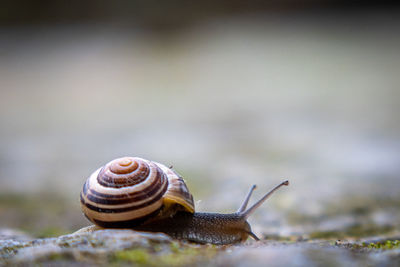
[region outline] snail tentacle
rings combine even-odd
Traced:
[[[241,216],[246,219],[259,207],[277,190],[284,185],[287,186],[289,185],[289,181],[287,180],[284,181],[275,187],[270,191],[266,194],[259,200],[248,209],[240,213]]]
[[[245,199],[240,207],[237,211],[237,213],[240,213],[246,210],[249,200],[253,192],[257,187],[255,184],[253,184],[250,189],[245,198]]]
[[[248,231],[247,234],[251,236],[254,240],[258,241],[261,239],[256,236],[258,235],[256,235],[251,231]]]

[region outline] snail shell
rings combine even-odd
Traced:
[[[188,189],[183,179],[176,172],[162,164],[136,157],[124,157],[113,160],[97,170],[88,178],[84,185],[80,195],[81,205],[82,211],[89,220],[102,227],[119,228],[126,228],[146,223],[160,217],[164,218],[173,216],[177,211],[183,210],[194,214],[194,205],[193,198]]]

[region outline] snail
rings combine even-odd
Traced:
[[[283,185],[289,185],[288,181],[282,182],[265,195],[251,207],[246,209],[250,198],[256,186],[252,186],[241,206],[235,213],[227,214],[195,212],[194,201],[183,179],[178,173],[162,164],[136,157],[123,157],[111,161],[91,174],[84,184],[80,196],[81,207],[84,214],[94,224],[103,228],[128,228],[139,231],[162,232],[174,238],[187,240],[198,243],[209,243],[221,245],[237,243],[244,241],[250,236],[256,240],[260,240],[252,231],[247,219],[271,194]]]

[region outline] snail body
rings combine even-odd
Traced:
[[[183,179],[178,173],[162,164],[135,157],[124,157],[113,160],[97,170],[86,180],[80,195],[81,207],[84,214],[92,223],[104,228],[128,228],[141,231],[162,232],[167,234],[174,238],[200,243],[225,244],[231,244],[244,241],[250,236],[257,240],[257,236],[253,233],[247,219],[273,192],[283,185],[288,185],[288,181],[284,181],[273,189],[248,209],[245,208],[256,185],[252,186],[243,203],[237,212],[229,214],[195,212],[193,197],[190,193]]]

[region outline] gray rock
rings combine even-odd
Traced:
[[[68,259],[74,261],[84,261],[89,257],[93,262],[106,257],[111,253],[118,250],[124,250],[134,248],[150,249],[156,244],[168,244],[172,241],[169,237],[163,234],[157,234],[137,232],[130,230],[116,230],[110,229],[104,230],[91,231],[83,230],[75,233],[54,238],[37,239],[30,241],[19,241],[11,239],[0,241],[0,258],[6,263],[14,263],[37,262],[46,261],[56,259]]]
[[[101,229],[91,226],[82,229],[72,234],[51,238],[38,239],[27,241],[12,239],[0,240],[0,264],[13,265],[39,264],[44,265],[72,265],[77,266],[118,264],[133,265],[131,264],[154,266],[190,266],[260,266],[264,265],[275,266],[392,266],[399,263],[400,256],[400,242],[394,240],[399,237],[353,241],[333,241],[294,239],[290,241],[270,241],[264,240],[259,242],[251,241],[241,244],[229,246],[199,245],[186,242],[179,242],[161,233],[148,233],[129,230]],[[386,242],[392,242],[392,247],[385,246]],[[367,245],[372,243],[381,245],[371,246]]]

